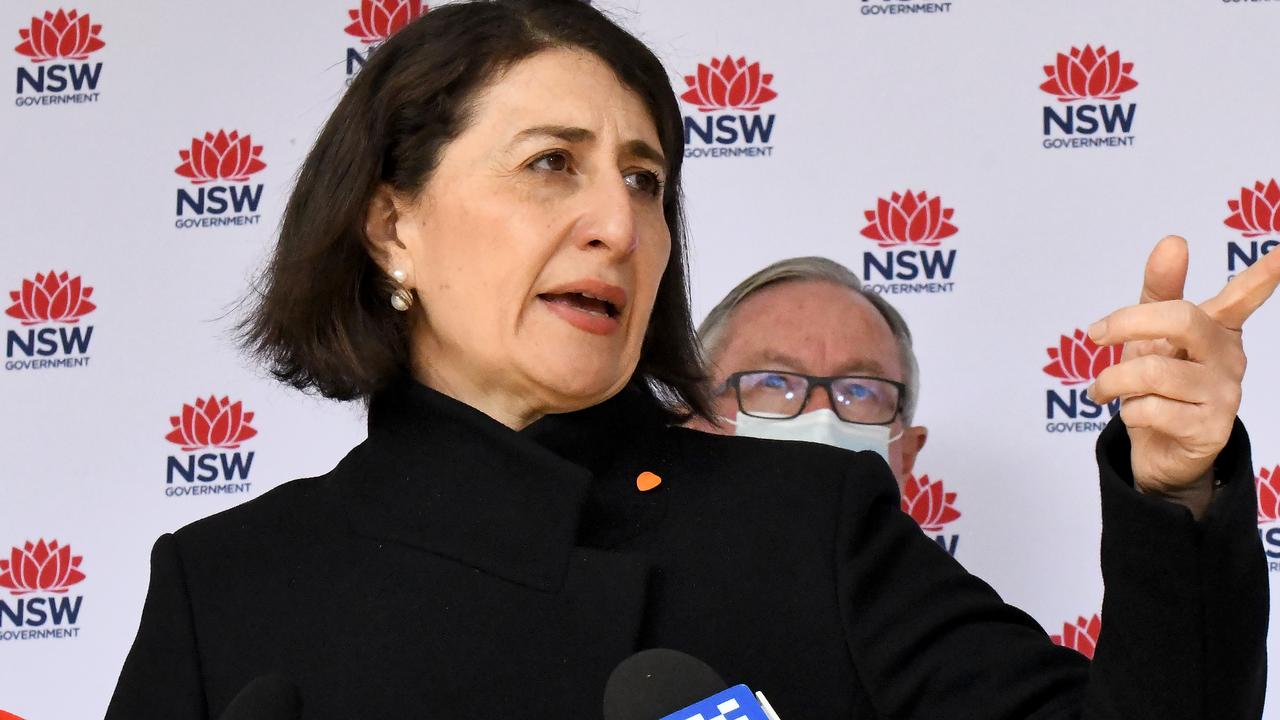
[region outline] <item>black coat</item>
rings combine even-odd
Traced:
[[[1051,643],[1040,626],[962,568],[901,512],[894,479],[878,456],[815,445],[717,436],[666,426],[648,402],[632,389],[588,411],[548,418],[515,433],[478,411],[412,382],[403,382],[370,405],[370,436],[326,476],[291,482],[239,507],[196,522],[156,542],[142,623],[106,716],[111,720],[192,720],[216,717],[242,687],[261,674],[282,673],[300,687],[305,719],[501,718],[599,718],[605,681],[618,662],[643,647],[677,648],[707,662],[729,680],[766,692],[782,719],[1247,718],[1260,716],[1264,684],[1268,586],[1259,538],[1247,435],[1239,425],[1217,464],[1224,485],[1201,523],[1180,506],[1135,493],[1128,478],[1128,435],[1117,421],[1100,438],[1105,622],[1094,662]],[[656,490],[639,492],[635,478],[646,470],[663,478]]]

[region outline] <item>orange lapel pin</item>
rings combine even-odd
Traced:
[[[654,489],[661,484],[662,480],[658,475],[648,471],[644,471],[637,476],[636,483],[637,489],[642,492],[647,492]]]

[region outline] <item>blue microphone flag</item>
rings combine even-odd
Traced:
[[[770,720],[757,698],[745,684],[739,684],[671,714],[660,720]]]

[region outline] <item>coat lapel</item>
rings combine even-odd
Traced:
[[[548,417],[518,433],[468,406],[406,378],[372,399],[369,416],[369,439],[339,467],[340,487],[348,521],[356,534],[421,549],[557,599],[548,598],[570,627],[607,627],[610,631],[592,639],[599,662],[615,663],[633,651],[642,626],[650,567],[642,554],[616,552],[615,547],[657,526],[665,513],[665,487],[642,492],[636,486],[636,475],[645,471],[662,419],[631,389],[604,404],[579,413]]]
[[[620,552],[617,548],[659,526],[665,511],[665,487],[640,492],[635,477],[645,471],[663,473],[654,453],[663,424],[643,397],[629,390],[600,406],[578,413],[545,418],[522,432],[513,431],[476,410],[408,379],[375,397],[370,406],[369,438],[336,472],[346,518],[356,534],[428,552],[482,572],[459,584],[421,578],[452,609],[451,658],[483,656],[500,650],[504,662],[471,671],[489,675],[495,684],[530,697],[558,684],[577,689],[574,708],[545,708],[547,714],[598,714],[604,685],[612,668],[639,648],[653,568],[641,551]],[[490,618],[485,633],[470,637],[457,623],[462,617],[471,617],[463,626]],[[522,687],[535,681],[543,687]]]

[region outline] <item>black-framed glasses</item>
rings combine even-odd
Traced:
[[[751,370],[730,374],[721,392],[734,389],[740,412],[750,416],[769,419],[787,419],[799,416],[804,410],[814,387],[821,387],[827,392],[834,412],[843,421],[860,424],[888,425],[896,418],[901,410],[906,388],[902,383],[874,376],[814,376],[791,372],[768,370]]]

